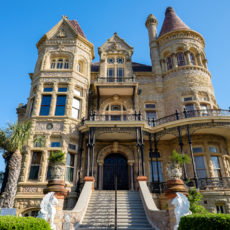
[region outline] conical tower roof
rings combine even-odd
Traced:
[[[160,37],[165,34],[169,32],[170,32],[178,30],[191,30],[176,14],[173,8],[172,7],[168,7],[166,10],[165,14],[165,18],[160,32],[159,37]]]

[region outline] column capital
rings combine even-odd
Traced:
[[[131,165],[129,166],[133,165],[135,161],[133,160],[128,160],[128,165]]]

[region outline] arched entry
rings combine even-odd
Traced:
[[[117,176],[117,189],[120,190],[128,190],[129,186],[128,179],[128,168],[127,159],[123,156],[120,154],[110,154],[104,159],[103,178],[103,189],[106,190],[114,190],[115,188],[114,183],[115,173]]]

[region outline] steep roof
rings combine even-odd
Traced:
[[[77,33],[78,33],[85,38],[86,38],[86,37],[80,26],[76,20],[68,20],[68,21],[75,31]]]
[[[159,37],[160,37],[165,34],[169,32],[170,32],[178,30],[191,30],[176,14],[173,8],[172,7],[168,7],[166,10],[165,14],[165,18],[160,32]]]
[[[152,67],[148,65],[138,63],[134,62],[132,62],[132,68],[134,72],[150,72],[152,71]],[[92,63],[91,66],[91,71],[94,72],[99,72],[100,63],[98,62],[94,62],[96,63]]]

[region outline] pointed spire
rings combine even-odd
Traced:
[[[162,28],[161,29],[159,37],[160,37],[165,34],[169,32],[175,31],[178,30],[190,30],[190,29],[176,14],[173,8],[171,7],[166,8],[165,17]]]

